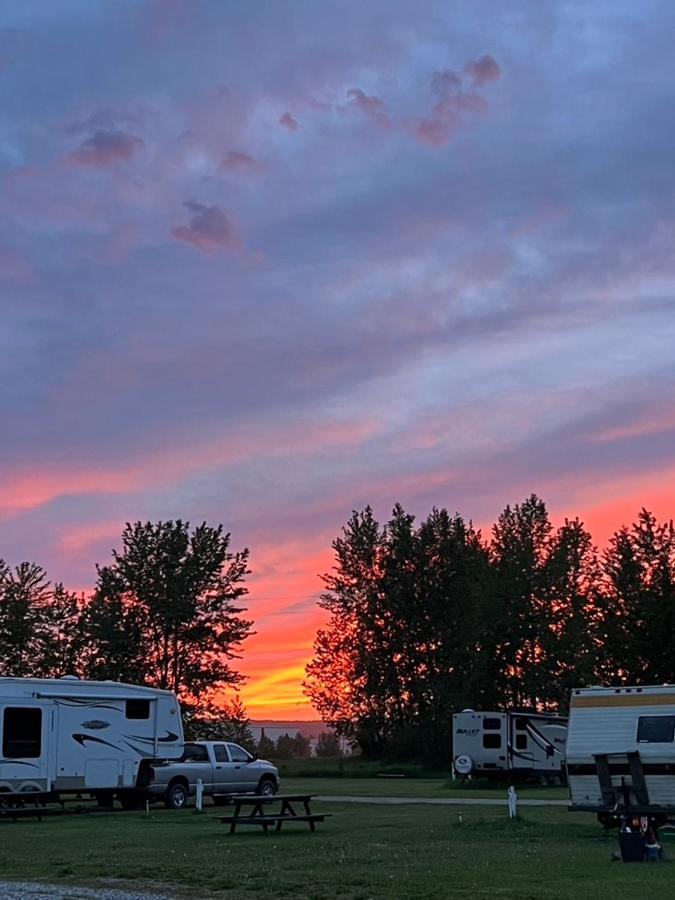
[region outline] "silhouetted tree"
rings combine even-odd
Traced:
[[[339,740],[333,731],[329,732],[321,732],[318,737],[316,752],[316,756],[322,758],[334,758],[340,755],[340,749]]]
[[[603,560],[604,575],[603,610],[601,633],[601,675],[605,682],[619,684],[654,684],[675,682],[675,532],[672,521],[660,524],[651,513],[643,509],[632,527],[623,527],[613,535]]]
[[[113,551],[113,564],[98,568],[98,582],[93,601],[83,615],[83,628],[89,641],[86,668],[87,676],[142,682],[176,692],[183,698],[198,698],[216,688],[237,684],[243,677],[229,666],[240,644],[251,632],[251,622],[239,617],[244,610],[237,602],[248,592],[243,583],[247,573],[248,550],[235,553],[229,551],[230,535],[223,533],[222,526],[212,528],[204,523],[191,531],[188,523],[178,521],[127,524],[122,536],[122,552]]]

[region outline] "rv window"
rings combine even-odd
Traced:
[[[2,750],[4,758],[40,758],[41,751],[42,711],[38,708],[10,708],[5,708],[3,722],[3,739]]]
[[[675,716],[644,716],[638,719],[637,742],[660,743],[672,743],[675,735]]]
[[[515,721],[515,726],[516,730],[525,731],[527,728],[527,720],[523,718],[517,718]]]
[[[501,730],[501,720],[498,718],[483,718],[483,730]]]
[[[486,749],[501,749],[501,734],[483,734],[483,747]]]
[[[517,750],[527,750],[527,734],[516,734],[515,739],[515,746]]]
[[[136,700],[126,700],[126,719],[146,720],[150,718],[150,701],[146,699],[140,699]]]

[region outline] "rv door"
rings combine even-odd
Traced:
[[[532,742],[532,738],[528,732],[528,719],[524,716],[510,715],[509,720],[509,755],[512,769],[530,770],[535,768],[535,749]]]
[[[0,783],[4,789],[14,792],[46,791],[50,790],[50,765],[52,754],[52,743],[50,739],[52,726],[52,704],[22,698],[5,704],[0,710],[0,726],[2,758],[0,760]]]

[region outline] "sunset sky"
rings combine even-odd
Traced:
[[[128,519],[224,522],[234,548],[251,547],[250,612],[257,634],[247,642],[240,668],[250,678],[242,695],[252,718],[314,718],[299,688],[318,622],[319,575],[331,566],[330,544],[353,510],[370,502],[383,519],[397,500],[419,516],[440,505],[488,527],[504,506],[535,491],[546,499],[555,521],[579,513],[599,543],[646,505],[662,518],[675,514],[675,163],[675,5],[671,1],[416,0],[4,0],[0,6],[0,351],[2,438],[0,461],[0,556],[12,564],[33,559],[72,589],[89,591]]]

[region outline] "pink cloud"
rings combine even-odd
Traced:
[[[462,121],[461,113],[483,113],[488,107],[487,100],[474,89],[496,80],[500,77],[501,69],[491,56],[486,55],[464,66],[464,74],[472,80],[471,86],[467,89],[464,82],[464,75],[452,69],[437,70],[431,78],[431,90],[438,98],[430,114],[417,120],[411,129],[414,136],[423,143],[438,147],[445,146],[455,134]]]
[[[388,121],[385,110],[386,106],[383,100],[375,96],[365,94],[364,91],[358,88],[352,88],[346,93],[352,107],[369,116],[382,125],[387,125]]]
[[[485,54],[474,61],[467,63],[464,69],[465,73],[473,79],[474,85],[481,86],[495,81],[499,79],[501,75],[501,68],[494,58],[490,54]]]
[[[174,227],[171,232],[174,239],[187,243],[204,252],[210,252],[224,249],[236,250],[241,248],[241,243],[227,214],[216,205],[208,206],[190,199],[183,204],[193,214],[188,226]]]
[[[280,118],[278,124],[288,129],[288,130],[295,131],[299,130],[300,126],[299,122],[288,112],[285,112]]]
[[[80,145],[79,149],[70,154],[70,160],[83,165],[98,166],[106,166],[119,161],[129,161],[137,151],[144,147],[144,142],[135,135],[116,130],[98,129]]]
[[[246,153],[237,151],[230,150],[224,156],[220,164],[221,170],[228,170],[248,174],[256,173],[259,169],[259,166],[255,159]]]

